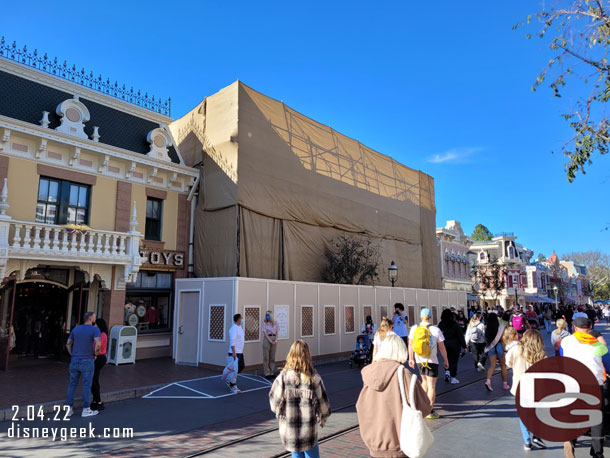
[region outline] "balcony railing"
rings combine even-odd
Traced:
[[[70,229],[63,226],[19,221],[11,221],[9,232],[9,257],[19,257],[31,254],[35,256],[43,255],[47,256],[70,257],[97,258],[98,262],[115,262],[120,258],[129,258],[131,254],[127,251],[131,240],[134,236],[127,233],[96,230],[79,231]]]
[[[133,282],[141,264],[139,245],[142,235],[136,229],[137,225],[136,202],[133,203],[129,232],[104,231],[81,226],[68,227],[58,225],[14,220],[5,213],[11,207],[7,200],[8,195],[7,178],[5,178],[0,198],[0,280],[6,276],[8,262],[12,259],[21,260],[78,262],[92,264],[111,264],[124,266],[122,282]]]

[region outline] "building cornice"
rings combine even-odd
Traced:
[[[4,57],[0,57],[0,70],[8,72],[30,80],[56,89],[61,90],[73,95],[77,94],[81,97],[123,112],[164,125],[168,125],[174,119],[164,115],[138,106],[87,88],[87,87],[59,78],[36,69],[14,62]]]
[[[194,178],[198,176],[198,170],[181,164],[177,164],[146,156],[141,153],[137,153],[110,145],[86,139],[80,139],[71,135],[62,133],[52,129],[46,128],[22,121],[0,115],[0,127],[13,131],[35,136],[67,145],[78,147],[87,151],[105,155],[125,161],[132,162],[163,170],[188,176]]]

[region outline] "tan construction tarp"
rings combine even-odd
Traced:
[[[399,286],[438,288],[440,284],[440,270],[435,234],[434,183],[432,177],[407,167],[318,122],[306,117],[280,102],[257,92],[239,81],[207,98],[188,114],[169,126],[188,165],[204,162],[196,220],[195,255],[195,274],[204,277],[234,275],[304,281],[321,281],[325,248],[334,237],[348,233],[369,237],[380,245],[382,257],[379,284],[388,284],[387,267],[393,259],[399,267]]]

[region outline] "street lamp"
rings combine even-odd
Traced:
[[[396,280],[397,282],[398,272],[398,268],[393,260],[391,263],[388,269],[388,278],[392,285],[392,287],[394,287]]]
[[[553,290],[555,295],[556,303],[556,310],[558,310],[558,288],[555,284],[555,286],[553,286]]]

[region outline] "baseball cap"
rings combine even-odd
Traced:
[[[430,309],[427,308],[423,308],[420,313],[420,317],[426,316],[429,317],[433,316],[432,315]]]
[[[578,317],[573,320],[573,324],[575,327],[582,328],[591,328],[592,324],[591,320],[587,318],[583,317]]]

